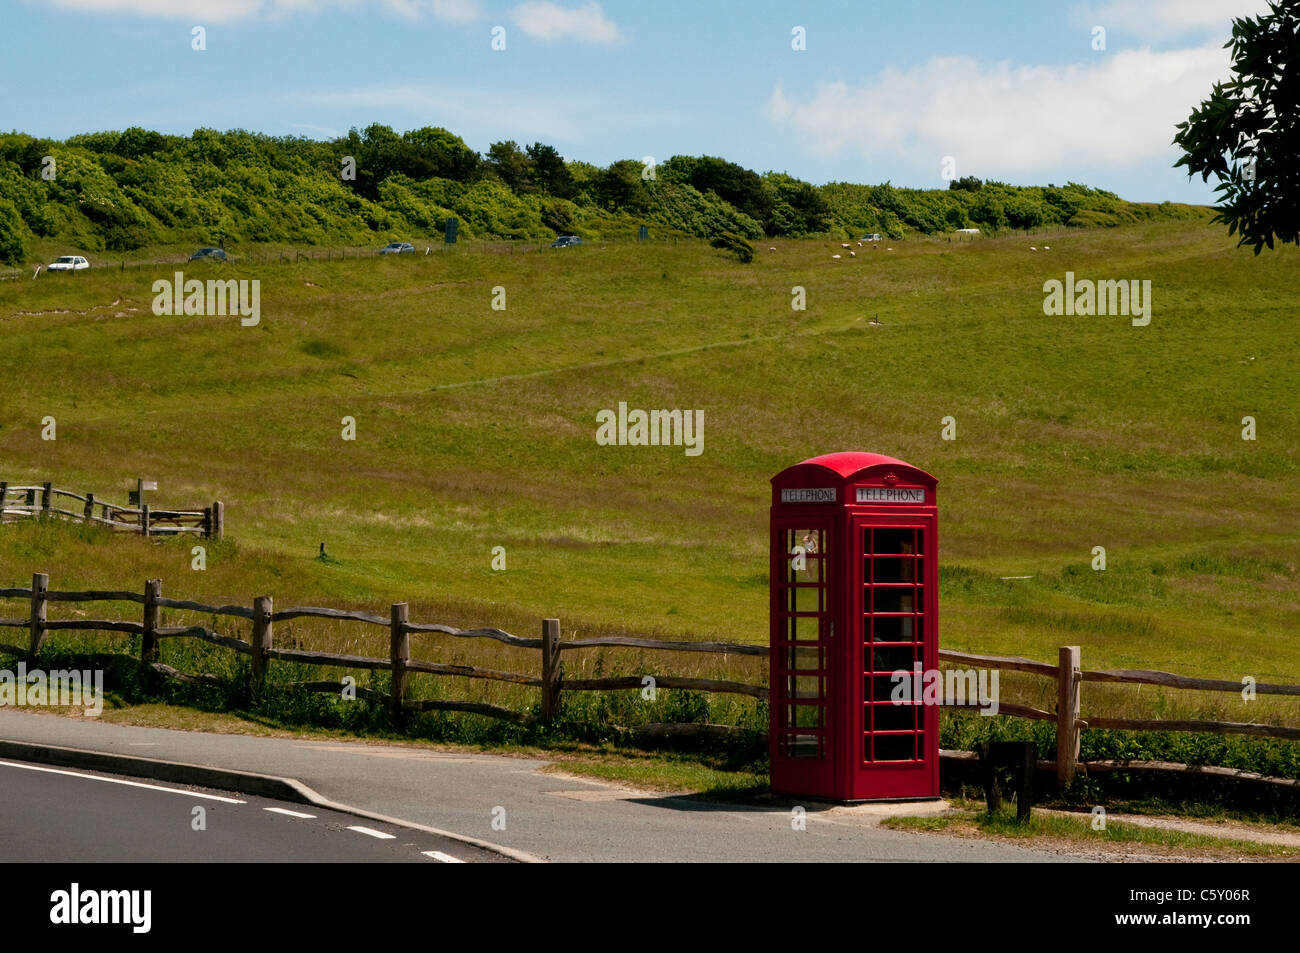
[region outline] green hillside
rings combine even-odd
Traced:
[[[922,239],[848,251],[827,240],[766,240],[750,266],[701,242],[588,245],[577,249],[463,247],[415,257],[232,266],[222,276],[261,280],[261,324],[242,328],[237,317],[154,316],[152,282],[176,270],[169,264],[0,281],[0,480],[53,482],[122,502],[137,475],[159,480],[159,506],[226,501],[229,542],[211,549],[207,572],[191,571],[189,545],[11,525],[0,531],[0,586],[49,570],[56,588],[136,586],[160,575],[169,594],[240,604],[265,591],[284,604],[371,606],[409,599],[414,619],[500,625],[532,635],[541,616],[560,616],[568,634],[600,630],[759,642],[767,639],[767,479],[788,464],[828,450],[873,450],[912,461],[940,478],[943,646],[1052,659],[1059,644],[1082,644],[1085,667],[1149,667],[1210,676],[1296,682],[1300,668],[1295,621],[1300,605],[1300,431],[1297,249],[1289,247],[1254,258],[1214,226],[1159,222],[1048,234],[955,244]],[[1044,315],[1044,280],[1083,277],[1151,280],[1151,324],[1135,328],[1127,317]],[[703,449],[598,446],[596,414],[623,401],[631,407],[703,410]],[[1090,569],[1094,545],[1107,548],[1107,571]],[[807,311],[791,310],[793,286],[806,288]],[[941,419],[955,417],[957,440],[941,440]],[[41,420],[56,418],[57,440],[41,440]],[[495,546],[506,548],[507,571],[490,569]],[[1257,440],[1242,440],[1244,416],[1257,419]],[[343,417],[356,418],[356,441],[341,439]],[[505,289],[506,310],[492,310],[494,288]],[[761,678],[761,666],[738,660],[746,677]]]

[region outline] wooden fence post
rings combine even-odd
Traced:
[[[544,619],[542,626],[542,692],[541,709],[542,721],[550,722],[560,711],[561,671],[559,642],[560,638],[560,623],[558,619]]]
[[[42,517],[48,516],[51,507],[52,491],[52,482],[47,482],[43,484],[41,500]]]
[[[33,573],[32,586],[30,625],[30,658],[35,661],[44,637],[48,603],[47,596],[49,585],[49,575],[44,573]]]
[[[400,725],[404,719],[403,705],[409,682],[409,671],[406,666],[410,659],[410,633],[405,629],[408,619],[408,604],[403,603],[391,605],[390,642],[390,659],[392,667],[391,715],[394,725]]]
[[[263,691],[268,660],[267,651],[273,647],[273,632],[272,623],[273,601],[271,596],[255,597],[253,608],[252,659],[250,685],[250,695],[253,701],[260,700]]]
[[[145,598],[143,613],[142,663],[149,664],[159,659],[159,644],[154,632],[160,625],[160,608],[157,604],[157,599],[161,597],[161,579],[151,579],[146,581],[144,594]]]
[[[8,489],[7,491],[8,485],[7,481],[0,481],[0,521],[3,521],[4,510]]]
[[[84,521],[93,521],[93,512],[95,504],[94,495],[95,494],[87,492],[86,499],[83,515]]]
[[[140,518],[141,532],[147,539],[150,535],[150,510],[148,504],[140,504]]]
[[[1073,782],[1076,772],[1076,765],[1080,749],[1078,722],[1080,715],[1081,654],[1079,646],[1065,646],[1058,649],[1057,777],[1059,785],[1063,790]]]
[[[224,527],[224,504],[219,500],[213,502],[212,513],[212,530],[209,537],[219,540],[223,539]]]

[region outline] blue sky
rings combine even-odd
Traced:
[[[1264,0],[1012,0],[996,3],[919,0],[834,3],[531,0],[0,0],[0,91],[5,127],[49,137],[136,125],[179,134],[204,126],[326,138],[377,121],[401,130],[427,125],[448,127],[481,152],[497,139],[550,142],[566,156],[602,164],[618,159],[706,153],[723,156],[759,171],[782,170],[811,181],[889,182],[912,187],[944,187],[944,158],[950,157],[957,173],[1026,184],[1087,182],[1136,200],[1212,202],[1212,188],[1174,169],[1173,129],[1227,72],[1230,20],[1264,10]],[[806,50],[791,49],[796,26],[805,28]],[[206,50],[192,49],[195,26],[205,30]],[[505,50],[491,49],[495,27],[504,28]]]

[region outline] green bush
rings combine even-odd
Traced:
[[[1045,218],[1041,204],[1025,197],[1018,197],[1011,200],[1005,207],[1007,222],[1011,227],[1019,229],[1027,229],[1039,226],[1043,223]]]
[[[732,251],[741,263],[751,263],[754,255],[753,246],[739,236],[732,233],[723,233],[713,238],[710,243],[712,247]]]
[[[761,239],[765,233],[758,222],[733,208],[714,194],[705,195],[690,185],[660,182],[651,193],[651,204],[647,217],[651,223],[657,223],[689,235],[704,237],[727,233],[748,239]]]
[[[639,160],[624,159],[603,167],[562,159],[552,145],[495,143],[482,158],[446,129],[426,128],[401,134],[377,123],[328,142],[202,128],[185,138],[138,128],[74,136],[61,143],[15,133],[0,134],[0,193],[14,210],[5,212],[5,257],[22,258],[33,235],[87,251],[128,249],[196,240],[308,244],[347,243],[438,233],[447,217],[457,217],[465,239],[547,239],[557,232],[594,237],[635,234],[637,224],[653,224],[659,233],[709,238],[728,233],[748,242],[771,236],[823,235],[841,240],[874,231],[898,240],[910,232],[933,233],[976,224],[991,231],[1042,225],[1107,226],[1154,218],[1185,218],[1203,214],[1189,205],[1126,203],[1111,193],[1081,185],[1016,187],[966,176],[944,189],[924,190],[842,183],[817,187],[782,172],[758,173],[718,157],[673,156],[650,179]],[[48,182],[39,175],[46,155],[57,160],[57,176]],[[343,179],[344,158],[355,160],[355,178]]]
[[[1119,218],[1112,213],[1089,209],[1084,209],[1073,214],[1065,223],[1068,227],[1114,227],[1120,224]]]
[[[0,198],[0,262],[17,265],[27,261],[28,249],[23,220],[15,205],[7,199]]]
[[[544,226],[558,234],[571,234],[575,226],[576,207],[573,203],[562,199],[557,199],[543,203],[541,214],[541,221]]]

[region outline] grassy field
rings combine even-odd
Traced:
[[[1165,858],[1236,860],[1289,860],[1300,856],[1300,849],[1285,844],[1265,843],[1228,836],[1224,837],[1111,821],[1101,830],[1093,829],[1091,816],[1037,811],[1024,823],[1017,822],[1013,809],[1005,806],[995,813],[979,810],[973,802],[959,802],[958,810],[943,816],[885,818],[880,825],[895,830],[948,833],[966,837],[1011,841],[1031,841],[1035,846],[1094,850],[1102,857],[1113,860],[1128,854],[1131,859],[1142,859],[1145,852],[1154,852]]]
[[[1221,678],[1300,682],[1300,398],[1300,253],[1291,247],[1253,257],[1214,225],[1185,223],[1039,233],[958,244],[922,239],[848,253],[828,241],[765,241],[748,267],[701,243],[600,244],[567,250],[465,246],[402,259],[237,264],[220,275],[261,280],[261,325],[241,328],[239,318],[154,316],[151,283],[176,269],[162,264],[0,282],[0,480],[47,481],[121,503],[137,475],[159,480],[158,506],[226,504],[228,542],[210,547],[206,572],[191,571],[189,545],[27,525],[0,531],[0,585],[24,585],[34,570],[49,571],[55,588],[136,587],[159,575],[166,595],[244,604],[270,593],[278,605],[323,604],[384,611],[391,601],[410,601],[412,620],[496,625],[531,637],[543,616],[559,616],[567,636],[607,632],[762,642],[767,639],[767,479],[789,463],[842,448],[886,452],[939,477],[943,646],[1053,660],[1060,644],[1080,644],[1085,667],[1148,667]],[[1151,280],[1152,323],[1134,328],[1127,317],[1044,316],[1042,282],[1072,270],[1078,278]],[[627,406],[703,410],[704,453],[688,457],[681,447],[609,447],[595,443],[597,411]],[[1190,710],[1300,724],[1296,703],[1087,687],[1083,706],[1159,713]],[[383,652],[383,633],[295,623],[276,631],[312,647]],[[419,657],[536,666],[502,646],[433,646],[416,637]],[[697,658],[656,666],[764,680],[761,662]],[[469,686],[467,694],[504,700],[520,689]],[[1052,687],[1027,678],[1017,692],[1032,703]],[[956,418],[957,440],[941,440],[941,417]],[[792,287],[806,288],[807,311],[791,310]],[[1092,547],[1106,547],[1107,570],[1091,570]],[[43,417],[57,418],[57,440],[41,440]],[[341,440],[342,417],[356,418],[356,441]],[[1257,419],[1258,439],[1242,440],[1243,416]],[[491,570],[495,546],[506,548],[507,570]],[[506,310],[491,309],[496,287],[505,288]],[[187,269],[187,278],[218,275],[212,267]]]

